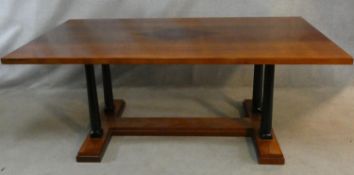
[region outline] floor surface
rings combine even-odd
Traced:
[[[353,175],[354,169],[354,88],[347,88],[343,89],[319,88],[276,88],[274,102],[274,120],[273,127],[276,133],[286,159],[286,164],[281,166],[257,165],[254,148],[249,139],[244,138],[224,137],[114,137],[108,148],[102,163],[75,163],[75,156],[88,130],[88,112],[85,90],[64,90],[52,89],[0,90],[0,175],[18,175],[22,174],[31,175],[81,174],[90,175],[116,174],[125,175],[156,175],[160,174],[177,175],[207,175],[266,174],[278,175],[297,174],[308,175],[319,174],[323,175],[344,174]],[[251,96],[250,88],[225,89],[181,88],[171,89],[155,88],[143,89],[138,87],[128,89],[115,89],[115,96],[126,99],[127,107],[123,117],[165,116],[236,117],[243,115],[241,103],[243,99]],[[100,89],[99,94],[101,103],[103,94]]]

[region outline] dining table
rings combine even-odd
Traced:
[[[307,65],[350,65],[354,62],[352,57],[302,17],[198,17],[194,18],[142,18],[100,19],[70,19],[1,58],[1,63],[10,65],[19,64],[62,65],[82,65],[84,69],[87,87],[90,130],[76,156],[77,162],[100,162],[103,156],[112,136],[211,136],[234,137],[247,137],[252,138],[259,164],[285,164],[285,159],[272,126],[273,110],[273,101],[275,66],[282,65],[300,66]],[[115,99],[113,95],[110,65],[133,65],[232,65],[239,66],[252,65],[254,69],[252,97],[243,101],[244,116],[236,117],[167,117],[121,117],[126,104],[123,99]],[[102,73],[104,100],[100,109],[96,86],[95,65],[100,65]],[[149,103],[148,97],[140,99]],[[147,75],[141,75],[142,80]],[[288,114],[284,113],[276,117]]]

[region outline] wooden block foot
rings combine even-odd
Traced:
[[[252,136],[253,140],[256,150],[259,164],[269,164],[282,165],[286,162],[283,155],[279,144],[273,131],[272,130],[273,138],[271,139],[262,139],[259,137],[260,115],[261,114],[258,114],[252,113],[252,100],[245,100],[243,104],[244,105],[245,113],[246,117],[250,118],[253,124],[254,132]]]
[[[114,102],[115,108],[115,112],[113,113],[107,113],[107,114],[103,112],[101,115],[102,121],[102,127],[104,131],[103,137],[99,138],[91,138],[90,135],[87,136],[78,153],[76,158],[77,162],[100,162],[103,156],[107,146],[108,145],[112,135],[112,133],[110,130],[110,124],[109,120],[113,120],[120,117],[123,111],[125,106],[125,102],[122,100],[115,100]]]

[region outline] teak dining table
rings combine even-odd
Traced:
[[[275,65],[285,64],[290,65],[317,64],[353,64],[353,58],[301,17],[231,17],[229,18],[163,18],[141,19],[78,19],[70,20],[7,55],[0,60],[4,64],[80,64],[84,65],[86,75],[90,125],[90,132],[80,148],[76,158],[78,162],[100,162],[112,135],[145,136],[234,136],[251,137],[254,142],[259,164],[284,164],[285,160],[272,127],[273,94]],[[110,64],[211,64],[215,65],[228,64],[241,64],[254,65],[253,98],[243,101],[245,116],[238,118],[177,118],[160,118],[156,117],[146,118],[128,118],[120,117],[126,102],[120,99],[114,100],[111,81]],[[99,109],[94,69],[95,64],[102,65],[104,97],[104,111]]]

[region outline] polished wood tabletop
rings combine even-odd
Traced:
[[[239,18],[204,18],[138,19],[96,19],[70,20],[9,54],[0,60],[5,64],[352,64],[353,58],[301,17],[241,17]]]

